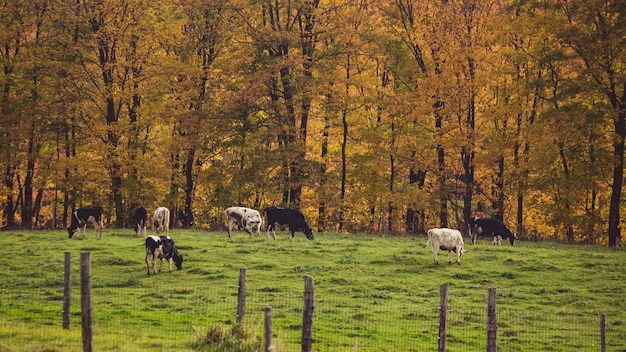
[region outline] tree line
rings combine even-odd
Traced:
[[[0,3],[0,118],[2,227],[30,229],[53,217],[56,226],[67,226],[69,214],[79,206],[102,204],[111,226],[127,227],[135,206],[169,206],[179,227],[223,227],[223,209],[234,204],[260,208],[270,203],[300,209],[319,231],[419,234],[431,226],[464,228],[471,216],[488,216],[503,220],[522,237],[620,245],[626,117],[626,4],[620,1],[414,0],[16,0]]]

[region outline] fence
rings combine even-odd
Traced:
[[[264,337],[268,349],[272,343],[277,351],[429,351],[494,351],[498,348],[505,351],[605,351],[606,335],[614,347],[624,349],[624,343],[610,340],[611,336],[620,336],[618,324],[607,331],[604,317],[600,315],[554,314],[514,310],[496,310],[495,289],[488,292],[488,307],[479,308],[459,307],[448,304],[448,285],[441,286],[440,306],[428,309],[418,308],[414,305],[400,305],[375,297],[354,299],[353,303],[341,305],[326,297],[313,295],[313,282],[306,283],[304,300],[301,293],[285,294],[281,292],[246,292],[246,271],[241,269],[237,287],[221,288],[219,292],[208,290],[194,300],[204,304],[195,304],[183,312],[168,311],[169,304],[180,299],[180,292],[156,287],[143,292],[134,288],[126,304],[131,305],[133,299],[158,299],[151,309],[162,312],[158,319],[142,320],[141,312],[135,312],[129,307],[108,307],[111,311],[107,317],[100,316],[99,307],[107,304],[106,297],[90,297],[91,282],[89,254],[81,253],[81,296],[80,313],[69,297],[71,290],[67,276],[64,287],[62,318],[58,325],[68,328],[80,318],[81,331],[67,329],[56,343],[60,345],[59,351],[91,351],[95,345],[95,350],[131,350],[135,347],[125,329],[130,325],[141,325],[146,335],[155,337],[155,347],[167,348],[159,338],[165,336],[177,346],[192,346],[198,333],[211,323],[230,324],[247,321]],[[12,317],[11,309],[22,312],[37,309],[26,292],[18,296],[3,298],[1,310],[7,314],[0,322],[0,347],[11,351],[34,350],[26,346],[11,347],[11,338],[14,331],[21,329],[32,330],[33,338],[59,335],[58,328],[24,318]],[[37,311],[38,315],[56,315],[58,321],[58,311],[45,312]],[[276,337],[269,344],[269,337]]]

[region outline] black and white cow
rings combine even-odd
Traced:
[[[439,249],[448,251],[449,263],[451,263],[451,253],[455,251],[456,257],[456,263],[460,265],[463,253],[467,252],[464,248],[463,238],[459,230],[446,228],[437,228],[428,230],[428,239],[425,245],[432,244],[432,248],[434,263],[439,264],[437,256],[437,253]]]
[[[155,211],[153,215],[153,231],[158,234],[159,234],[165,230],[166,236],[169,234],[170,212],[168,208],[164,207],[158,207]]]
[[[313,240],[314,237],[311,229],[306,222],[303,214],[297,210],[273,206],[264,208],[267,218],[267,227],[268,239],[269,237],[269,231],[272,231],[273,238],[276,239],[275,232],[276,223],[289,226],[290,236],[293,240],[295,231],[302,231],[309,240]]]
[[[244,207],[230,207],[225,209],[225,213],[227,217],[228,225],[228,237],[231,238],[231,234],[233,226],[236,222],[240,228],[244,230],[251,235],[253,231],[257,231],[257,236],[260,236],[261,227],[263,223],[263,220],[259,212],[259,211],[252,209]],[[269,239],[269,233],[268,236]]]
[[[478,235],[485,236],[493,236],[493,244],[501,244],[501,239],[509,239],[511,245],[514,245],[516,237],[506,226],[502,221],[496,219],[475,217],[469,220],[469,227],[471,243],[474,244]]]
[[[156,273],[156,263],[157,259],[160,259],[159,273],[161,271],[164,257],[169,263],[169,272],[172,272],[172,261],[180,271],[182,268],[183,257],[178,252],[174,241],[168,236],[156,236],[152,235],[147,237],[145,241],[146,253],[145,261],[147,266],[147,272],[150,276],[150,268],[151,266],[155,275]]]
[[[78,236],[76,237],[81,237],[81,227],[82,229],[82,238],[84,238],[87,224],[90,223],[94,226],[96,233],[96,238],[101,238],[103,225],[102,220],[103,208],[99,206],[95,206],[93,207],[83,207],[78,209],[72,213],[71,222],[70,227],[67,228],[69,236],[69,238],[72,238],[75,232],[78,231]]]
[[[148,213],[145,207],[141,206],[140,206],[135,209],[134,219],[136,235],[139,236],[143,235],[145,237],[147,233],[147,219]]]

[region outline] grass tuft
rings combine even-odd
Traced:
[[[196,350],[212,352],[215,351],[246,352],[255,352],[263,350],[263,343],[261,339],[252,333],[253,329],[248,325],[242,324],[238,324],[234,326],[228,326],[221,324],[212,324],[204,331],[196,331],[196,342],[192,345]]]

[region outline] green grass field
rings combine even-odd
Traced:
[[[600,351],[599,314],[606,314],[608,351],[626,351],[626,278],[625,251],[592,246],[523,242],[495,247],[486,239],[474,246],[469,245],[461,265],[447,264],[447,253],[439,252],[440,266],[433,265],[431,248],[425,248],[426,237],[413,238],[364,235],[316,234],[316,241],[307,241],[300,232],[292,242],[284,231],[276,241],[236,232],[229,241],[226,234],[187,230],[169,231],[186,261],[182,269],[148,276],[144,258],[143,238],[136,238],[131,230],[107,229],[100,240],[94,239],[94,231],[89,229],[86,240],[68,239],[65,231],[5,231],[0,234],[0,246],[5,250],[0,288],[0,351],[81,351],[80,280],[80,252],[91,252],[94,351],[208,351],[225,349],[201,343],[212,338],[216,331],[232,329],[235,321],[239,268],[247,268],[247,294],[245,326],[249,332],[247,350],[258,350],[263,328],[263,308],[272,305],[274,341],[277,351],[300,351],[304,276],[313,276],[315,284],[315,308],[313,318],[313,349],[317,351],[434,351],[437,345],[439,290],[441,284],[449,282],[448,351],[484,351],[486,347],[486,300],[488,287],[496,287],[498,295],[498,347],[504,351]],[[72,253],[72,292],[71,329],[62,330],[63,266],[65,250]]]

